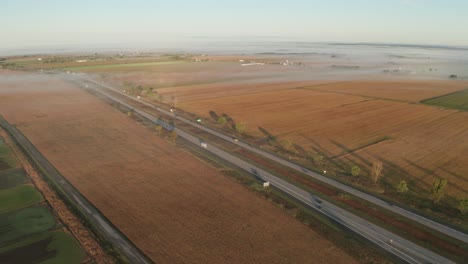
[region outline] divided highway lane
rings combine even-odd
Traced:
[[[172,116],[177,119],[207,132],[256,153],[297,171],[306,174],[315,179],[330,185],[340,190],[348,193],[372,203],[393,212],[419,223],[425,226],[459,240],[465,243],[468,243],[468,235],[462,232],[449,227],[397,206],[391,204],[378,198],[360,191],[351,187],[311,171],[299,165],[247,144],[240,141],[234,142],[231,137],[206,127],[188,119],[180,116],[174,116],[171,112],[155,106],[142,100],[139,100],[129,95],[112,88],[112,87],[94,81],[89,79],[85,80],[118,93],[163,113]]]
[[[139,263],[146,264],[153,263],[134,245],[121,234],[118,229],[114,228],[88,200],[82,196],[80,192],[64,178],[61,174],[33,145],[16,127],[12,126],[0,116],[0,126],[7,130],[26,151],[34,159],[50,178],[52,178],[55,184],[59,186],[63,190],[61,194],[65,196],[84,213],[86,214],[86,218],[96,227],[100,229],[107,239],[113,243],[127,258],[132,263]]]
[[[454,263],[443,257],[402,238],[361,218],[315,196],[273,175],[214,146],[208,145],[205,150],[223,159],[266,181],[269,181],[271,185],[304,203],[346,227],[376,244],[396,256],[409,263]],[[167,127],[168,124],[153,116],[99,89],[94,90],[116,102],[134,110],[137,113],[157,124],[162,125]],[[179,136],[195,144],[200,146],[200,139],[191,135],[180,129],[173,127]]]

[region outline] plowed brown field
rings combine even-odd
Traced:
[[[178,148],[171,145],[91,95],[71,85],[45,75],[26,74],[1,71],[0,76],[0,113],[10,122],[16,125],[51,162],[111,221],[157,263],[350,263],[355,262],[349,256],[313,231],[293,219],[281,210],[218,172],[213,168]]]
[[[434,97],[450,93],[468,88],[468,82],[464,81],[440,81],[432,80],[430,81],[377,81],[355,82],[342,82],[323,85],[316,87],[310,87],[310,89],[356,95],[359,95],[369,97],[389,99],[399,101],[418,102],[425,99]]]
[[[375,160],[384,160],[387,174],[392,168],[393,178],[388,179],[393,185],[403,179],[410,181],[410,185],[429,191],[432,182],[439,177],[448,179],[449,183],[448,193],[457,197],[466,197],[468,193],[468,164],[465,159],[468,155],[468,113],[452,110],[446,110],[419,104],[392,101],[338,93],[325,92],[307,89],[290,89],[185,102],[179,104],[180,108],[209,118],[209,111],[214,111],[218,114],[225,113],[235,120],[247,123],[248,132],[257,136],[264,137],[259,128],[263,128],[276,137],[288,139],[313,153],[319,150],[336,159],[344,160],[367,167]],[[456,85],[450,86],[445,91],[461,88]],[[413,96],[404,95],[400,98],[416,98],[416,92]],[[333,85],[319,85],[318,90]],[[371,90],[371,86],[363,89]],[[395,96],[399,94],[397,89]]]

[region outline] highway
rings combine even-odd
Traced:
[[[307,169],[290,161],[281,158],[263,150],[240,141],[234,142],[230,136],[221,133],[181,116],[175,116],[170,112],[164,109],[155,106],[142,100],[139,100],[125,93],[119,91],[107,85],[96,82],[93,80],[87,79],[85,80],[100,86],[111,90],[147,106],[181,121],[191,125],[211,134],[258,154],[297,171],[305,174],[317,180],[360,198],[407,218],[446,235],[459,240],[465,243],[468,243],[468,236],[467,234],[444,225],[392,204],[373,196],[331,179]]]
[[[163,126],[171,130],[175,130],[179,136],[192,143],[244,170],[268,182],[274,187],[284,192],[351,230],[379,246],[388,252],[398,257],[402,260],[408,263],[454,263],[443,257],[386,230],[372,223],[326,201],[321,200],[320,198],[263,170],[220,149],[208,144],[206,149],[200,146],[200,139],[176,127],[171,126],[158,118],[129,104],[110,94],[99,89],[94,89],[95,91],[124,106],[133,110],[140,115],[155,123]],[[171,113],[162,109],[152,106],[157,110],[171,115]],[[89,88],[95,88],[93,84]]]
[[[60,189],[61,195],[67,197],[69,201],[77,207],[82,214],[91,222],[94,227],[98,228],[108,241],[112,242],[115,247],[119,249],[126,256],[130,263],[140,263],[144,264],[153,262],[146,257],[140,250],[121,234],[119,230],[112,225],[107,219],[103,217],[101,213],[72,185],[64,178],[61,174],[33,145],[17,128],[11,125],[4,119],[0,115],[0,126],[1,126],[12,135],[13,139],[22,147],[26,154],[35,161],[36,165],[40,167],[43,171]]]

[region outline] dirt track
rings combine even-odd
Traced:
[[[83,91],[51,79],[42,86],[32,81],[24,86],[22,95],[15,93],[1,97],[0,110],[10,122],[15,123],[55,166],[118,227],[157,263],[315,263],[319,262],[340,263],[349,263],[354,261],[342,251],[306,227],[291,218],[279,209],[219,173],[213,168],[171,145]],[[52,92],[43,90],[52,84],[55,88]],[[0,89],[12,89],[11,85]],[[185,166],[178,165],[182,159]]]

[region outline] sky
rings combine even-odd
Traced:
[[[16,48],[55,45],[87,45],[111,43],[128,43],[185,41],[210,38],[236,41],[241,40],[265,40],[327,42],[358,42],[453,45],[468,46],[468,1],[464,0],[291,0],[164,0],[112,0],[0,0],[0,48]]]

